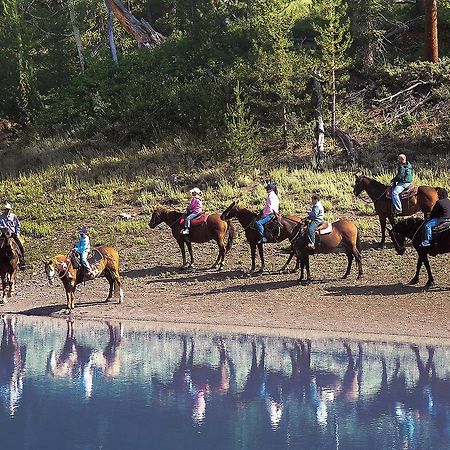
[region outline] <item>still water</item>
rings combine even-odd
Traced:
[[[20,317],[3,318],[0,357],[0,449],[183,449],[208,450],[231,449],[450,449],[450,347],[432,347],[323,339],[300,340],[242,335],[216,335],[198,331],[184,334],[165,331],[153,331],[137,325]]]

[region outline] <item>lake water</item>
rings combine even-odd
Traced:
[[[450,348],[443,346],[432,347],[323,339],[300,340],[242,335],[214,335],[199,331],[182,334],[162,330],[153,331],[141,325],[77,321],[24,317],[12,317],[3,320],[3,332],[0,354],[0,449],[191,449],[195,450],[246,449],[450,449]]]

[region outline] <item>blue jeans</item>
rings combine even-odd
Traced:
[[[87,259],[88,253],[89,252],[82,252],[84,253],[80,253],[80,258],[82,265],[88,269],[90,271],[91,271],[91,267]]]
[[[429,241],[429,243],[432,239],[432,228],[447,220],[449,220],[445,218],[433,218],[431,219],[425,223],[425,240]]]
[[[195,218],[198,214],[196,213],[191,213],[187,215],[184,222],[184,229],[189,229],[191,224],[191,220]]]
[[[270,214],[268,215],[263,217],[256,222],[256,226],[261,238],[264,238],[265,237],[264,228],[264,224],[268,223],[269,222],[274,218],[274,214]]]
[[[309,223],[308,228],[308,238],[311,244],[312,243],[314,246],[315,242],[315,231],[317,227],[323,223],[323,222],[316,219],[314,219]]]
[[[411,183],[399,182],[392,190],[392,202],[396,210],[401,212],[402,210],[402,206],[400,198],[400,193],[402,192],[409,187]]]

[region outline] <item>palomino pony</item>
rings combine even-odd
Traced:
[[[386,195],[390,186],[385,185],[373,179],[363,175],[355,174],[354,196],[359,196],[362,191],[366,191],[374,205],[376,214],[379,216],[382,237],[379,245],[382,249],[385,243],[386,229],[386,223],[388,219],[392,226],[395,223],[392,211],[392,200]],[[430,212],[438,199],[447,198],[447,191],[439,187],[434,188],[429,186],[419,186],[415,195],[402,199],[402,216],[410,216],[420,211],[424,213]]]
[[[260,237],[259,233],[256,228],[255,222],[259,215],[239,205],[234,201],[230,206],[225,209],[221,216],[224,219],[236,218],[244,229],[247,240],[250,246],[252,263],[251,272],[254,272],[256,267],[256,248],[258,248],[261,264],[260,272],[264,272],[265,266],[263,244],[259,243]],[[280,242],[286,239],[293,237],[295,228],[301,220],[298,216],[281,216],[279,220],[281,226],[279,230],[279,235],[271,239],[266,235],[269,243]],[[284,271],[290,262],[295,252],[291,251],[289,258],[280,271]],[[295,270],[298,270],[299,264],[298,259]]]
[[[330,253],[343,246],[348,260],[347,270],[342,278],[347,278],[351,270],[353,259],[357,260],[358,272],[357,280],[363,276],[362,264],[360,234],[354,223],[348,220],[339,220],[332,223],[332,231],[326,234],[316,235],[315,251],[308,248],[307,225],[307,221],[302,221],[298,226],[291,241],[293,249],[296,251],[301,263],[301,270],[299,283],[307,286],[311,281],[309,258],[311,253]],[[304,270],[306,267],[307,277],[304,281]]]
[[[425,221],[419,218],[413,217],[396,223],[389,231],[390,236],[394,244],[397,253],[402,255],[406,252],[405,241],[406,238],[410,239],[418,255],[416,270],[414,277],[410,280],[408,284],[413,285],[418,284],[420,271],[423,263],[428,273],[428,280],[425,287],[430,288],[434,286],[434,280],[428,258],[428,255],[435,256],[439,254],[450,253],[450,228],[439,233],[433,237],[432,245],[428,247],[422,247],[421,243],[423,239],[423,228]]]
[[[75,290],[77,285],[85,281],[85,269],[80,265],[79,269],[74,268],[70,252],[68,255],[57,255],[45,262],[45,271],[50,285],[52,285],[56,273],[61,280],[65,289],[67,301],[67,310],[70,312],[75,307]],[[103,276],[109,281],[109,294],[105,301],[109,301],[113,296],[113,291],[120,304],[123,300],[123,293],[121,285],[121,279],[119,271],[119,255],[115,248],[107,246],[100,246],[93,249],[101,253],[101,258],[96,266],[98,273],[97,277]]]
[[[19,250],[13,238],[9,234],[2,233],[0,237],[0,274],[2,282],[2,296],[0,300],[0,303],[6,303],[6,297],[11,297],[15,287],[15,281],[17,273],[19,269]]]
[[[194,261],[192,249],[192,242],[199,243],[203,243],[215,240],[219,248],[219,253],[215,262],[211,268],[222,270],[224,263],[225,255],[231,250],[235,234],[235,230],[231,222],[223,220],[218,214],[212,214],[208,215],[206,221],[200,224],[195,224],[195,218],[191,223],[190,232],[189,237],[180,233],[183,228],[182,219],[184,213],[161,207],[154,209],[149,226],[153,229],[160,224],[164,222],[171,228],[172,234],[179,246],[181,251],[183,262],[182,268],[189,268],[193,267]],[[185,243],[188,249],[190,257],[190,262],[187,266],[185,247]],[[225,247],[225,239],[228,234],[228,239]]]

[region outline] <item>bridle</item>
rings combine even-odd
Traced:
[[[355,196],[367,204],[369,204],[377,202],[379,200],[384,196],[385,196],[389,188],[390,187],[386,187],[386,188],[379,197],[378,196],[375,200],[369,199],[371,200],[367,200],[361,197],[360,196],[364,189],[360,189],[362,190],[357,194],[355,194]],[[363,177],[360,177],[357,181],[355,185],[355,188],[361,181]]]

